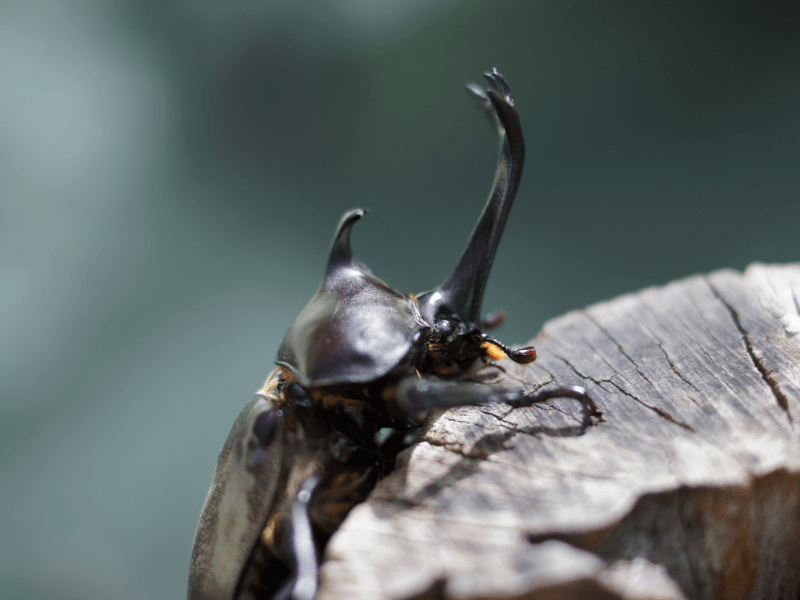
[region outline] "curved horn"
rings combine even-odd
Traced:
[[[496,68],[485,75],[491,86],[486,91],[473,83],[467,88],[476,98],[480,107],[485,113],[497,131],[500,139],[500,153],[493,185],[486,205],[473,232],[469,242],[456,267],[448,279],[435,290],[420,297],[421,311],[425,318],[434,323],[440,313],[445,312],[457,315],[462,319],[474,324],[479,322],[481,305],[488,276],[521,176],[525,150],[523,136],[517,112],[508,85]]]
[[[363,209],[356,209],[348,212],[344,215],[337,229],[332,246],[326,271],[330,271],[334,267],[339,264],[351,261],[353,257],[350,240],[350,234],[353,224],[370,211]]]

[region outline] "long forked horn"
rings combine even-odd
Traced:
[[[467,89],[476,97],[478,103],[498,132],[500,139],[500,153],[492,189],[485,207],[458,264],[448,279],[436,289],[420,297],[420,306],[423,316],[432,323],[443,313],[455,314],[463,321],[473,324],[479,323],[482,299],[490,270],[521,176],[525,150],[523,136],[517,112],[508,86],[496,68],[485,75],[490,85],[487,91],[472,83]]]

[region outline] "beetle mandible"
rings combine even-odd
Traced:
[[[418,296],[401,294],[384,283],[351,254],[350,229],[366,212],[359,209],[345,214],[336,232],[322,284],[290,328],[279,350],[276,368],[239,415],[222,450],[196,532],[190,565],[189,600],[260,598],[310,600],[316,595],[318,554],[353,505],[363,500],[390,463],[405,432],[421,423],[431,409],[501,402],[519,408],[561,396],[581,401],[585,422],[601,415],[590,397],[578,385],[533,393],[467,381],[464,374],[478,360],[489,362],[505,357],[523,365],[536,360],[534,347],[512,349],[482,332],[503,322],[502,312],[480,319],[481,303],[492,262],[520,180],[524,156],[524,143],[517,111],[505,80],[495,69],[485,74],[489,87],[467,86],[501,138],[499,161],[489,199],[457,267],[442,285]]]

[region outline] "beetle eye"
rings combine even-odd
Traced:
[[[446,343],[450,343],[456,338],[458,331],[458,327],[456,323],[449,319],[441,319],[436,322],[436,330],[440,340]]]
[[[273,439],[277,430],[279,419],[282,414],[280,410],[273,409],[260,413],[253,424],[253,433],[259,441],[259,445],[264,446],[268,445]]]
[[[443,335],[447,335],[453,333],[455,328],[455,324],[451,320],[447,319],[441,319],[436,322],[436,326],[437,332]]]

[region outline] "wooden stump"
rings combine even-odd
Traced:
[[[581,428],[580,404],[566,399],[519,410],[501,405],[453,409],[430,417],[417,443],[401,454],[396,471],[380,483],[368,500],[354,509],[329,544],[321,571],[320,600],[437,598],[470,599],[507,598],[797,598],[800,587],[800,275],[800,266],[750,266],[745,273],[720,271],[628,295],[552,320],[534,342],[540,359],[526,368],[504,360],[477,373],[481,379],[525,386],[531,390],[569,384],[584,385],[605,415],[603,423]]]

